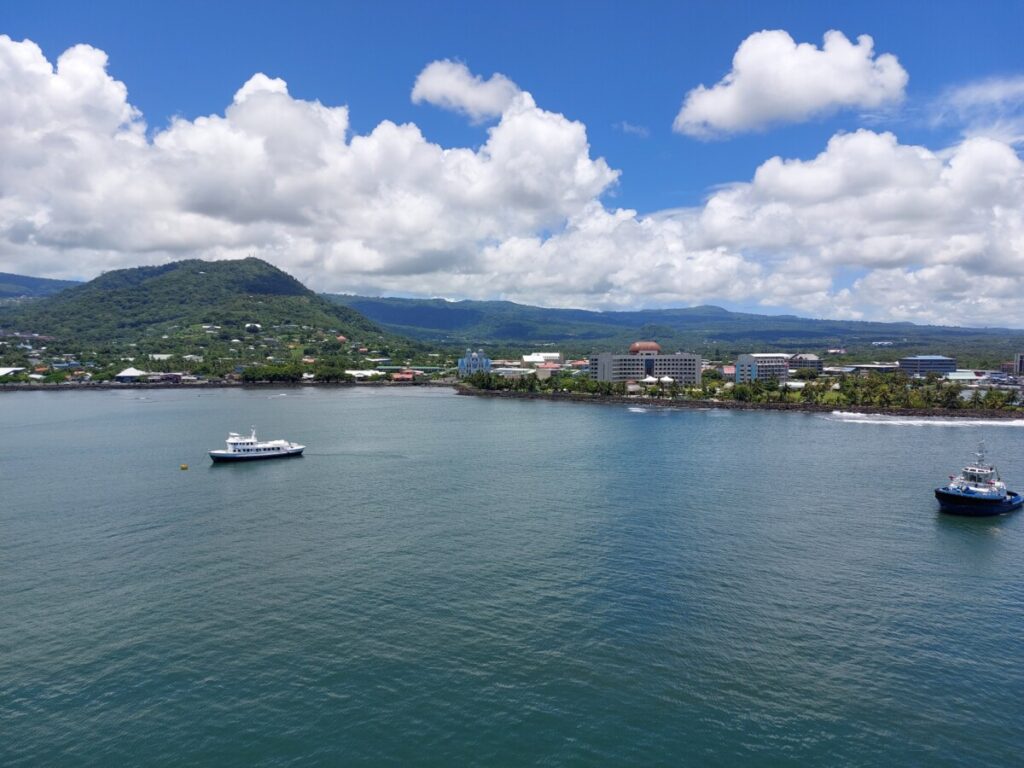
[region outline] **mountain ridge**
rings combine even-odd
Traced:
[[[0,328],[96,342],[128,342],[180,333],[186,328],[214,324],[233,334],[241,333],[247,324],[275,325],[288,324],[334,330],[351,335],[381,335],[383,329],[354,310],[329,302],[283,271],[259,259],[251,257],[239,260],[209,261],[190,259],[157,266],[138,267],[107,272],[92,280],[45,297],[0,309]]]
[[[0,300],[13,299],[36,298],[55,294],[67,288],[73,287],[82,284],[78,281],[58,280],[28,276],[10,273],[0,272]]]
[[[426,342],[509,346],[552,343],[614,350],[636,338],[655,337],[666,346],[707,350],[716,346],[732,351],[749,351],[754,347],[797,349],[844,346],[869,347],[876,341],[891,341],[902,349],[977,343],[1005,351],[1024,345],[1024,330],[995,327],[972,328],[968,327],[919,325],[914,323],[803,318],[795,315],[762,315],[733,311],[712,305],[661,309],[599,311],[578,309],[537,307],[505,301],[385,298],[340,294],[324,294],[328,299],[354,308],[387,329]]]

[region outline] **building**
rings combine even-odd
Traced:
[[[536,352],[522,356],[522,366],[535,366],[546,363],[561,363],[563,359],[561,352]]]
[[[670,377],[675,383],[687,386],[701,386],[701,358],[696,354],[679,352],[667,355],[661,353],[661,346],[652,341],[638,341],[631,344],[628,355],[618,355],[611,353],[600,353],[590,358],[589,369],[591,377],[598,381],[617,382],[638,381],[650,376],[657,378]]]
[[[147,377],[151,374],[133,367],[129,367],[114,376],[115,381],[123,383],[130,383],[140,381],[143,377]]]
[[[957,367],[957,362],[955,358],[938,355],[918,355],[910,357],[902,358],[898,361],[900,371],[912,376],[925,376],[931,373],[942,375],[956,371]]]
[[[465,357],[458,359],[459,377],[462,378],[478,373],[490,373],[492,368],[492,361],[484,354],[482,349],[475,352],[467,348]]]
[[[788,378],[790,355],[783,353],[754,353],[738,355],[735,365],[735,383],[747,383],[758,380],[764,381],[769,380],[780,382],[785,382]]]
[[[819,374],[823,372],[823,362],[820,357],[814,354],[805,353],[793,355],[789,361],[789,368],[792,370],[809,369]]]
[[[1024,375],[1024,353],[1019,353],[1015,355],[1013,367],[1013,375],[1018,375],[1016,376]]]
[[[534,369],[538,380],[547,380],[553,375],[561,371],[562,367],[560,364],[552,362],[546,362],[536,365]]]
[[[529,368],[513,366],[505,366],[503,367],[496,367],[491,370],[495,375],[505,379],[520,379],[528,376],[532,376],[536,374],[535,368]]]
[[[893,374],[901,368],[897,362],[873,362],[875,363],[852,364],[849,366],[854,373],[865,376],[872,374]]]

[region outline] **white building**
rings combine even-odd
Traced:
[[[490,371],[494,374],[502,378],[509,379],[517,379],[536,374],[536,370],[532,368],[518,367],[495,367]]]
[[[735,366],[735,383],[747,383],[757,380],[773,380],[784,383],[788,378],[790,355],[783,353],[754,353],[738,355]]]
[[[148,372],[140,370],[130,366],[114,376],[115,381],[125,383],[136,382],[143,378],[152,375]]]
[[[561,363],[563,359],[561,352],[536,352],[522,356],[522,362],[524,366],[534,366],[546,363]]]
[[[661,378],[670,377],[676,383],[686,386],[699,386],[701,382],[701,358],[696,354],[679,352],[668,355],[661,354],[660,345],[652,341],[637,341],[632,344],[628,355],[617,355],[610,353],[601,353],[590,358],[590,374],[595,380],[612,382],[639,381],[647,377]]]

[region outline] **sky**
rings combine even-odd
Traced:
[[[644,2],[423,3],[419,2],[23,2],[0,3],[0,272],[86,280],[108,270],[184,259],[264,258],[321,292],[489,299],[609,310],[714,304],[733,309],[823,317],[1024,327],[1024,57],[1018,52],[1024,5],[1013,2]]]

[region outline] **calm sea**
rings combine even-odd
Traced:
[[[1024,486],[1024,430],[1020,422],[947,424],[900,419],[715,411],[668,411],[458,397],[445,390],[336,389],[0,393],[0,762],[2,766],[659,765],[1009,766],[1024,755],[1024,514],[980,522],[937,515],[931,489],[960,467],[982,437],[1006,478]],[[261,436],[307,443],[303,459],[211,466],[205,452],[255,423]]]

